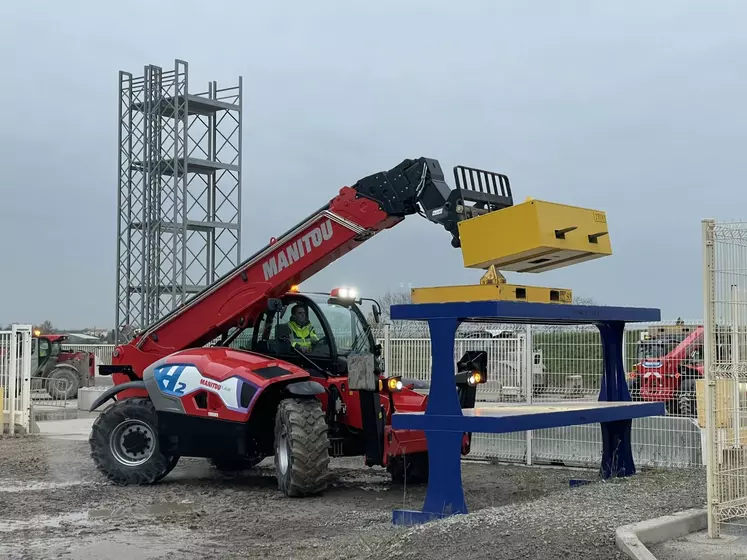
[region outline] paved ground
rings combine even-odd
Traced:
[[[657,560],[747,560],[747,527],[725,526],[719,539],[710,539],[705,531],[691,534],[679,539],[649,546],[649,550],[656,556]]]
[[[590,471],[465,463],[463,471],[464,484],[472,514],[408,530],[391,527],[391,509],[403,506],[417,509],[422,503],[425,488],[393,486],[383,469],[366,469],[358,459],[333,461],[330,488],[321,498],[285,499],[278,493],[270,461],[239,476],[225,476],[212,470],[203,459],[184,459],[162,483],[148,487],[116,487],[104,481],[92,467],[85,438],[85,421],[56,422],[56,436],[0,439],[0,558],[31,560],[51,558],[80,559],[234,559],[251,557],[320,559],[457,557],[473,559],[566,558],[582,560],[622,558],[613,545],[616,526],[692,507],[702,507],[704,482],[698,471],[645,472],[634,478],[570,488],[570,478],[594,478]]]

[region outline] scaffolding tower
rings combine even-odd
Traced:
[[[241,185],[241,135],[242,79],[239,75],[238,85],[219,89],[215,81],[210,82],[206,93],[189,93],[188,63],[176,59],[173,70],[164,71],[160,66],[146,65],[142,77],[123,71],[119,72],[119,171],[115,343],[123,343],[135,332],[158,320],[240,263]]]

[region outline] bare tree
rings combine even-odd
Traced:
[[[590,306],[599,305],[593,298],[584,296],[573,296],[573,304],[580,305],[588,305]]]
[[[390,324],[390,332],[392,337],[403,338],[413,338],[428,337],[428,332],[427,325],[425,322],[392,320],[390,314],[390,309],[392,305],[407,304],[411,303],[411,296],[409,292],[405,291],[398,292],[388,291],[377,299],[381,306],[382,317],[380,322]],[[369,314],[369,322],[373,324],[373,318]]]
[[[51,321],[46,320],[34,328],[39,330],[41,334],[54,334],[56,331]]]

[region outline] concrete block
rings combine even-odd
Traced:
[[[621,527],[616,530],[616,547],[629,557],[635,560],[656,560],[655,556],[645,546],[679,538],[691,533],[707,529],[707,511],[699,509],[693,509],[679,512],[674,514]]]
[[[80,389],[78,393],[77,404],[78,410],[89,411],[95,400],[100,397],[107,388],[108,387],[85,387]],[[114,401],[110,400],[100,406],[98,410],[101,411],[112,405]]]

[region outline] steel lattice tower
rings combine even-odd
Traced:
[[[141,329],[159,319],[240,263],[241,185],[241,134],[242,78],[238,77],[238,85],[220,89],[215,81],[209,83],[207,92],[192,94],[188,88],[188,63],[176,59],[173,71],[152,65],[144,66],[144,75],[137,77],[122,70],[119,74],[119,176],[115,338],[119,344],[134,329]]]

